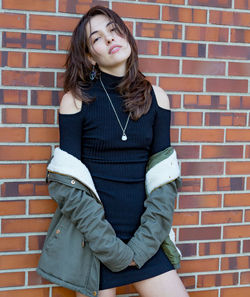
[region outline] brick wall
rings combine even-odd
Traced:
[[[66,51],[71,33],[81,16],[93,5],[99,3],[112,8],[122,16],[132,31],[138,43],[141,68],[152,82],[164,88],[169,95],[173,112],[172,125],[172,142],[178,152],[183,180],[183,186],[177,200],[174,224],[178,242],[183,254],[182,266],[179,272],[192,297],[250,297],[250,132],[249,59],[250,23],[250,0],[169,0],[135,1],[47,0],[0,0],[0,78],[2,86],[0,92],[0,193],[0,297],[59,297],[74,296],[73,292],[54,286],[38,276],[35,271],[47,229],[56,205],[49,197],[44,179],[47,161],[58,142],[57,109],[62,93],[62,74]],[[119,289],[118,294],[135,294],[131,285]]]

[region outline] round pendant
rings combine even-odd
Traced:
[[[124,134],[123,134],[121,139],[123,140],[121,141],[126,141],[127,140],[127,136]]]

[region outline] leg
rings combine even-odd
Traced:
[[[100,290],[98,293],[98,297],[116,297],[116,288],[110,288],[112,289]],[[87,297],[87,296],[78,292],[76,292],[76,297]]]
[[[172,270],[170,271],[152,278],[137,282],[133,283],[134,286],[136,290],[140,295],[142,297],[187,297],[189,296],[185,288],[176,271]]]

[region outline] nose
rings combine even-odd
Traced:
[[[114,42],[114,38],[112,34],[110,33],[106,35],[106,40],[107,44],[110,44],[113,40]]]

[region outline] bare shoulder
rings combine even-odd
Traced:
[[[63,114],[73,114],[79,112],[81,109],[82,102],[74,97],[71,92],[68,92],[64,94],[60,103],[60,113]]]
[[[153,87],[156,97],[158,105],[162,108],[166,109],[170,109],[170,104],[169,99],[167,95],[163,89],[161,87],[154,85]]]

